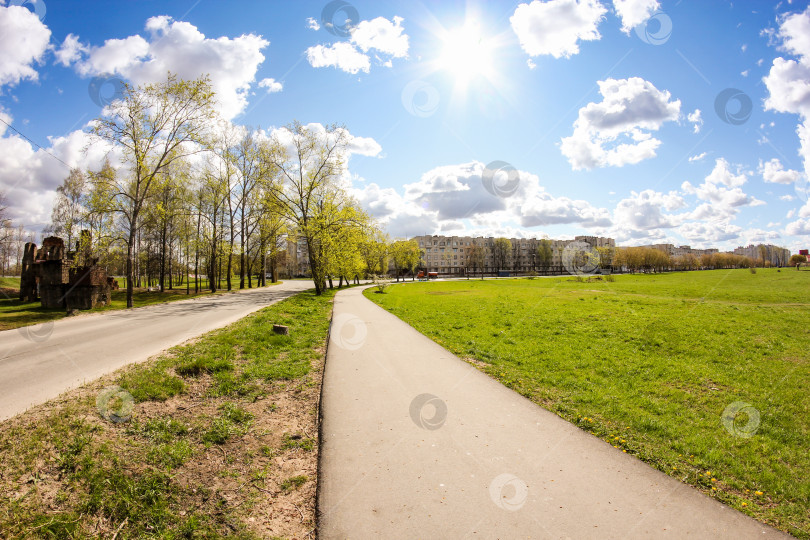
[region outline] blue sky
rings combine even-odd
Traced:
[[[725,249],[764,241],[796,250],[810,246],[810,205],[807,201],[807,170],[810,156],[810,13],[806,2],[673,2],[650,0],[558,0],[526,2],[240,1],[221,2],[4,0],[0,16],[0,118],[46,150],[40,150],[0,122],[0,182],[12,219],[37,232],[48,223],[54,190],[71,166],[96,167],[104,156],[98,145],[87,148],[87,123],[103,112],[88,90],[103,81],[102,97],[113,92],[118,79],[141,85],[173,71],[187,78],[209,72],[220,97],[222,114],[231,122],[272,131],[292,121],[344,124],[354,138],[346,172],[356,198],[396,237],[427,233],[570,237],[580,234],[609,235],[624,245],[664,242]]]

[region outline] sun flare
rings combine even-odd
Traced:
[[[469,23],[464,26],[451,31],[443,38],[443,47],[440,58],[440,64],[443,69],[452,73],[457,81],[465,82],[477,76],[489,76],[492,71],[492,60],[493,47],[491,43],[482,33],[480,29],[476,24]]]

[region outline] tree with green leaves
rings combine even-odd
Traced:
[[[418,244],[415,240],[403,240],[394,242],[390,248],[394,263],[397,282],[399,279],[400,275],[406,271],[414,271],[416,267],[422,259],[422,254]]]
[[[373,275],[382,274],[387,267],[387,261],[389,241],[385,234],[375,227],[367,232],[359,246],[360,253],[364,263],[364,270],[365,278],[368,279]]]
[[[60,186],[56,190],[57,195],[52,209],[50,230],[53,234],[63,237],[66,241],[67,250],[74,250],[74,240],[78,240],[86,212],[83,206],[83,197],[85,189],[86,179],[84,174],[79,168],[73,168]]]
[[[790,257],[789,262],[790,266],[796,266],[797,270],[799,270],[801,265],[807,263],[807,256],[800,254],[795,254]]]
[[[340,179],[344,169],[344,154],[349,141],[349,134],[344,127],[335,125],[327,126],[322,131],[315,127],[294,122],[275,134],[269,161],[280,174],[281,182],[273,192],[286,218],[290,221],[292,229],[306,241],[310,270],[317,294],[321,295],[326,287],[326,234],[343,220],[347,214],[341,210],[355,203],[340,185]]]
[[[104,109],[106,114],[95,121],[92,132],[95,136],[121,149],[124,156],[126,168],[122,174],[116,175],[107,190],[113,198],[114,211],[122,215],[125,223],[127,252],[126,268],[127,288],[127,308],[133,307],[134,267],[136,255],[136,240],[142,211],[147,200],[153,196],[155,180],[173,161],[205,150],[208,146],[207,131],[214,117],[214,93],[207,77],[191,81],[180,80],[170,72],[166,81],[137,87],[126,84],[122,99],[114,101]],[[104,181],[106,177],[97,177]]]
[[[540,267],[547,273],[548,269],[551,265],[553,261],[553,249],[551,241],[546,238],[544,238],[539,241],[537,248],[537,260]]]

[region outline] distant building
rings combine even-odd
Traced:
[[[687,255],[691,255],[698,258],[706,254],[712,254],[720,252],[715,248],[702,249],[694,248],[685,245],[677,246],[670,244],[651,244],[639,247],[646,247],[656,249],[665,253],[673,258]]]
[[[306,239],[302,237],[288,236],[286,256],[286,271],[289,276],[294,277],[310,277],[310,269],[308,252]]]
[[[412,238],[419,246],[423,254],[422,265],[427,271],[445,274],[464,274],[468,271],[479,273],[481,268],[473,269],[468,260],[471,248],[478,246],[484,249],[483,273],[492,273],[499,269],[517,273],[526,273],[534,271],[547,271],[553,273],[565,273],[562,258],[563,249],[573,240],[551,240],[552,258],[550,266],[544,269],[540,264],[538,256],[538,249],[541,240],[534,238],[510,238],[512,249],[505,267],[497,268],[494,251],[495,237],[446,236],[438,235],[425,235]],[[611,238],[588,236],[578,236],[572,241],[583,241],[594,247],[615,247],[615,241]]]
[[[740,255],[745,256],[760,262],[764,261],[769,263],[774,266],[782,267],[787,265],[791,254],[789,249],[769,244],[768,245],[758,244],[745,247],[740,246],[732,252],[736,255]]]

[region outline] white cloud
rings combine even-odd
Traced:
[[[378,17],[370,21],[361,21],[351,28],[350,41],[342,41],[334,43],[330,46],[320,45],[309,47],[306,51],[308,61],[312,67],[335,67],[348,73],[355,74],[361,71],[366,73],[370,72],[371,60],[369,54],[374,54],[378,64],[387,67],[392,67],[392,59],[407,57],[409,46],[409,36],[404,33],[404,28],[400,25],[403,21],[402,17],[394,16],[392,22],[383,17]]]
[[[21,6],[7,6],[0,5],[0,88],[5,85],[15,85],[22,80],[38,80],[38,74],[32,65],[41,61],[44,54],[48,49],[51,32],[40,20],[38,16],[25,7]]]
[[[787,201],[789,202],[795,200],[795,198],[793,195],[787,194],[779,197],[780,200]]]
[[[283,83],[279,82],[272,78],[266,78],[261,80],[257,85],[262,88],[266,88],[267,93],[272,93],[281,92],[283,89]]]
[[[781,19],[780,26],[776,34],[782,41],[781,49],[796,56],[798,60],[776,57],[768,74],[762,79],[768,90],[768,96],[765,100],[765,109],[787,113],[798,114],[802,120],[797,126],[796,130],[800,145],[799,154],[803,160],[805,174],[810,173],[810,128],[807,123],[810,118],[810,6],[804,12],[787,15]]]
[[[81,58],[82,54],[87,53],[89,48],[80,43],[78,36],[70,33],[65,38],[60,48],[55,51],[55,56],[58,63],[67,67]]]
[[[424,234],[437,232],[440,228],[435,212],[431,212],[411,201],[405,199],[392,188],[381,188],[375,183],[371,183],[362,188],[353,190],[353,194],[367,212],[379,220],[393,237],[411,237]]]
[[[782,19],[778,32],[778,36],[783,40],[783,44],[782,48],[791,54],[801,57],[810,57],[810,8],[806,8],[804,12],[789,14]]]
[[[530,58],[528,59],[527,60],[527,66],[528,66],[530,70],[532,70],[536,69],[537,66],[535,62]]]
[[[485,167],[483,163],[475,161],[469,163],[437,167],[423,174],[419,181],[404,186],[404,196],[427,210],[435,211],[439,220],[448,220],[468,218],[477,214],[483,214],[507,209],[506,199],[494,196],[485,189],[481,178]]]
[[[809,218],[810,216],[810,201],[807,201],[798,211],[798,216],[801,218]]]
[[[810,64],[804,58],[802,61],[788,60],[778,56],[774,61],[769,74],[763,78],[770,95],[765,99],[765,109],[774,111],[800,114],[806,117],[810,114]]]
[[[702,152],[702,153],[695,155],[689,157],[688,160],[690,162],[694,162],[703,160],[707,155],[707,152]]]
[[[690,219],[707,220],[730,220],[739,212],[738,208],[744,206],[759,206],[765,204],[764,202],[744,193],[741,188],[747,181],[746,173],[741,171],[733,172],[729,163],[724,158],[720,158],[715,161],[715,166],[709,175],[705,177],[704,182],[698,186],[694,186],[688,181],[684,182],[681,187],[684,192],[695,196],[705,202],[694,209],[690,215]]]
[[[628,35],[632,29],[648,20],[653,13],[660,8],[660,3],[656,0],[613,0],[614,9],[619,17],[622,21],[622,31]]]
[[[310,17],[306,19],[307,25],[307,29],[311,29],[316,31],[320,29],[320,26],[317,20],[311,17]]]
[[[680,113],[681,100],[670,101],[671,95],[668,91],[660,91],[652,83],[637,77],[626,79],[598,81],[603,101],[598,103],[592,102],[580,109],[572,136],[561,139],[561,151],[568,159],[574,170],[610,166],[620,166],[636,163],[655,156],[660,142],[647,132],[658,130],[665,121],[677,121]]]
[[[801,177],[801,173],[795,170],[785,169],[781,163],[776,157],[767,162],[759,161],[758,171],[762,176],[764,181],[770,183],[790,184],[795,182]]]
[[[368,56],[358,51],[352,44],[345,42],[338,42],[329,47],[322,45],[316,45],[307,49],[307,58],[311,66],[316,68],[333,66],[348,73],[356,74],[359,70],[368,73],[370,69],[370,60]]]
[[[402,18],[395,16],[393,22],[383,17],[378,17],[370,21],[362,21],[351,29],[351,41],[364,52],[374,49],[398,59],[407,56],[409,45],[409,36],[403,33]]]
[[[630,197],[620,200],[614,212],[616,228],[632,230],[646,230],[675,227],[683,221],[683,215],[666,214],[662,210],[671,211],[685,207],[685,203],[682,197],[673,191],[666,194],[647,189],[639,193],[632,191]]]
[[[486,190],[482,181],[485,165],[477,161],[437,167],[424,173],[418,181],[405,185],[402,194],[391,188],[380,188],[375,182],[355,190],[355,196],[370,213],[386,224],[390,233],[396,236],[465,230],[463,234],[507,234],[514,236],[524,236],[534,234],[523,229],[546,225],[577,225],[588,228],[607,227],[611,222],[608,210],[594,207],[585,201],[553,196],[545,191],[536,175],[523,171],[515,171],[520,176],[516,191],[507,197],[498,197]]]
[[[799,236],[810,235],[810,219],[800,219],[790,223],[786,226],[785,231],[787,235],[795,236]]]
[[[209,74],[223,117],[230,119],[241,113],[246,107],[251,84],[254,80],[258,67],[265,59],[261,51],[269,45],[268,41],[255,34],[244,34],[236,38],[220,37],[215,39],[207,38],[192,24],[173,20],[167,16],[156,16],[147,20],[146,27],[149,39],[136,35],[121,39],[108,39],[103,45],[89,47],[63,44],[63,59],[72,61],[80,74],[90,76],[105,73],[116,74],[138,85],[165,80],[166,73],[170,71],[183,79],[194,79]],[[75,56],[77,52],[81,54],[81,60]]]
[[[742,75],[740,76],[747,77],[749,74],[749,70],[745,70],[740,73]]]
[[[531,227],[555,225],[574,224],[587,228],[609,227],[612,222],[610,214],[607,209],[595,207],[587,201],[571,199],[563,196],[557,197],[545,191],[538,176],[527,172],[521,172],[519,189],[509,200],[510,204],[508,208],[509,212],[518,217],[517,222],[524,227]]]
[[[687,120],[693,124],[693,130],[695,134],[699,133],[703,124],[703,121],[700,108],[687,115]]]
[[[111,148],[107,145],[91,139],[87,133],[78,130],[62,137],[49,138],[50,146],[45,151],[33,148],[30,143],[15,134],[0,138],[0,191],[4,192],[7,198],[9,218],[15,222],[24,224],[28,229],[40,229],[49,223],[55,190],[62,182],[69,172],[69,166],[83,169],[100,167]],[[112,160],[117,156],[113,153]]]
[[[551,55],[556,58],[569,57],[578,53],[580,41],[600,40],[601,36],[597,28],[607,10],[598,0],[551,0],[545,1],[535,0],[528,4],[520,4],[510,18],[512,28],[517,36],[524,51],[531,56]]]
[[[740,235],[743,229],[737,225],[733,225],[725,221],[702,221],[698,222],[691,222],[685,223],[678,228],[678,233],[685,238],[694,246],[698,245],[715,247],[721,243],[737,239]]]

